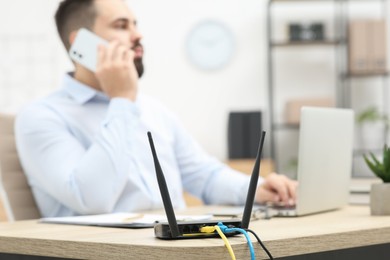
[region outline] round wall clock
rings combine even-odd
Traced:
[[[229,62],[233,55],[234,51],[234,39],[233,34],[227,26],[220,22],[212,20],[206,20],[196,25],[189,33],[186,44],[186,50],[189,60],[198,68],[206,70],[214,70],[222,68]]]

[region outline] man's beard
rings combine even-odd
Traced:
[[[142,59],[144,57],[140,56],[142,57],[135,58],[134,61],[135,66],[138,74],[139,78],[141,78],[144,72],[144,67]],[[137,40],[132,48],[133,50],[138,47],[142,48],[142,52],[143,51],[143,47],[139,40]]]
[[[142,58],[137,58],[133,60],[135,61],[134,62],[139,78],[141,78],[144,72],[144,67],[143,63]]]

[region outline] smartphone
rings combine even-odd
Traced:
[[[69,51],[70,58],[74,61],[80,64],[93,72],[97,72],[96,71],[98,52],[98,46],[102,44],[104,45],[108,45],[108,41],[106,41],[87,29],[81,28],[78,32],[74,41]]]

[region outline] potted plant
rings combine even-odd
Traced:
[[[384,145],[383,152],[383,157],[381,161],[372,153],[370,153],[370,159],[367,155],[363,155],[364,159],[368,166],[374,174],[378,177],[383,180],[383,183],[372,184],[371,189],[370,197],[370,201],[371,215],[390,215],[390,148],[386,145]]]

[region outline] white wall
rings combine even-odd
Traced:
[[[264,48],[264,2],[255,0],[245,1],[204,1],[194,0],[186,1],[170,0],[164,1],[145,0],[128,2],[138,18],[140,30],[144,37],[146,71],[141,83],[142,90],[159,98],[169,107],[176,112],[188,129],[210,153],[221,159],[226,158],[227,113],[232,110],[245,110],[266,109],[265,89],[266,79]],[[0,62],[0,109],[4,111],[15,112],[29,100],[42,96],[57,88],[61,75],[71,67],[56,34],[53,18],[55,9],[59,1],[47,0],[24,0],[8,1],[0,0],[0,54],[2,58]],[[185,54],[185,40],[191,28],[197,23],[209,17],[222,21],[234,32],[236,49],[232,60],[224,69],[211,72],[199,70],[190,64]]]
[[[130,2],[139,20],[139,27],[144,36],[146,73],[141,85],[145,91],[161,98],[165,104],[174,110],[188,129],[202,144],[207,151],[221,159],[227,157],[227,118],[230,110],[243,110],[266,109],[265,96],[266,75],[264,50],[265,46],[264,33],[265,28],[264,19],[264,2],[256,0],[248,0],[244,1],[228,0],[201,1],[197,0],[184,1],[172,0],[161,1],[149,0],[137,1]],[[187,58],[185,51],[185,43],[187,35],[193,26],[201,21],[210,18],[220,20],[230,27],[235,37],[236,50],[231,61],[225,68],[215,71],[203,71],[193,66]]]
[[[137,16],[140,30],[144,37],[146,71],[141,83],[142,90],[157,97],[178,114],[183,123],[208,152],[220,159],[227,159],[227,119],[229,111],[261,110],[267,112],[267,86],[266,19],[266,0],[138,0],[128,0],[129,4]],[[61,75],[71,67],[55,31],[53,16],[59,0],[16,0],[12,1],[0,0],[0,111],[15,112],[28,101],[44,95],[57,88]],[[277,113],[281,119],[285,99],[289,96],[332,95],[334,88],[334,57],[332,49],[312,47],[304,50],[297,48],[278,50],[275,54],[278,68],[276,84],[278,88]],[[222,69],[215,71],[201,71],[189,63],[185,51],[185,40],[192,27],[199,22],[208,18],[217,19],[230,27],[235,37],[235,53],[230,63]],[[317,20],[327,23],[328,34],[332,35],[332,7],[327,3],[312,6],[308,9],[299,3],[274,8],[276,39],[285,38],[285,26],[288,21]],[[360,7],[364,14],[371,13],[375,15],[379,11]],[[291,137],[287,137],[284,146],[292,141]]]

